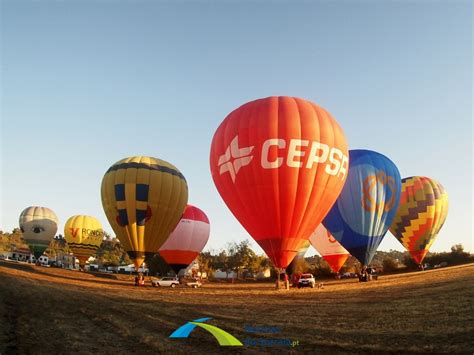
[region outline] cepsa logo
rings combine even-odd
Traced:
[[[324,164],[326,173],[330,175],[337,176],[343,180],[347,174],[348,164],[348,156],[343,154],[341,150],[321,142],[297,139],[292,139],[288,140],[277,138],[271,138],[264,141],[261,146],[259,160],[261,168],[266,169],[277,169],[283,166],[291,168],[301,168],[312,169],[315,164]],[[253,154],[255,146],[240,147],[237,134],[223,153],[218,160],[219,174],[222,175],[228,172],[234,184],[239,170],[250,164],[255,156]]]

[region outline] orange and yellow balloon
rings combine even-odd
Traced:
[[[174,166],[167,162],[156,158],[143,156],[135,156],[120,160],[109,168],[103,177],[101,191],[103,207],[110,224],[124,248],[138,269],[146,257],[152,257],[159,249],[177,225],[183,213],[188,201],[188,189],[186,181],[181,172]]]
[[[395,217],[390,229],[391,232],[409,252],[414,260],[420,265],[446,220],[448,209],[448,194],[442,185],[435,180],[427,177],[415,176],[402,179],[402,188],[399,206]]]
[[[70,249],[79,261],[80,267],[84,268],[86,262],[91,256],[95,255],[103,240],[103,231],[101,223],[94,217],[83,215],[76,215],[69,218],[66,223],[64,229],[64,235]]]

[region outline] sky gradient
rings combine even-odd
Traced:
[[[431,251],[445,251],[458,242],[473,252],[472,191],[472,5],[470,1],[368,2],[332,1],[223,1],[6,1],[1,4],[2,59],[1,182],[1,210],[0,229],[8,231],[18,226],[19,213],[29,205],[47,206],[54,210],[60,219],[60,233],[67,218],[77,213],[97,216],[107,231],[111,230],[101,206],[100,183],[107,168],[122,158],[134,155],[150,155],[166,160],[177,166],[186,177],[190,191],[189,202],[205,210],[211,222],[211,236],[207,247],[217,250],[231,241],[252,240],[226,207],[214,186],[209,169],[210,143],[215,130],[228,113],[247,101],[274,95],[296,96],[311,100],[328,110],[344,129],[350,149],[365,148],[383,153],[396,163],[402,176],[425,175],[440,181],[449,193],[450,207],[446,223]],[[404,248],[388,233],[379,250]]]

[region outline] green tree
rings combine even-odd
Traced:
[[[164,276],[171,272],[171,268],[159,254],[159,252],[152,257],[153,258],[147,259],[146,264],[149,270],[150,274],[151,275],[155,275]]]
[[[202,276],[205,272],[208,278],[209,278],[213,268],[213,264],[214,258],[210,251],[206,251],[208,252],[201,252],[198,256],[198,267],[202,280]]]
[[[383,271],[386,272],[391,272],[395,271],[399,269],[399,265],[397,261],[393,258],[389,256],[388,256],[384,259],[383,260]]]

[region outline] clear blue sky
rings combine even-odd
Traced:
[[[450,195],[450,209],[446,223],[431,250],[447,250],[457,242],[473,252],[472,215],[472,5],[470,1],[369,1],[365,2],[331,1],[14,1],[3,0],[2,5],[2,41],[1,212],[0,229],[10,230],[17,226],[19,213],[29,205],[43,205],[53,209],[61,220],[60,231],[68,217],[75,214],[97,215],[107,231],[111,231],[101,206],[100,183],[107,168],[121,158],[134,155],[148,155],[161,158],[175,164],[186,176],[190,190],[190,202],[202,208],[211,220],[211,236],[208,247],[218,249],[233,240],[251,239],[223,203],[215,188],[209,172],[209,148],[214,131],[229,112],[247,101],[273,95],[299,96],[314,101],[330,111],[344,128],[350,148],[368,148],[385,154],[397,164],[402,176],[425,175],[440,180]],[[401,245],[388,233],[380,249],[402,249]]]

